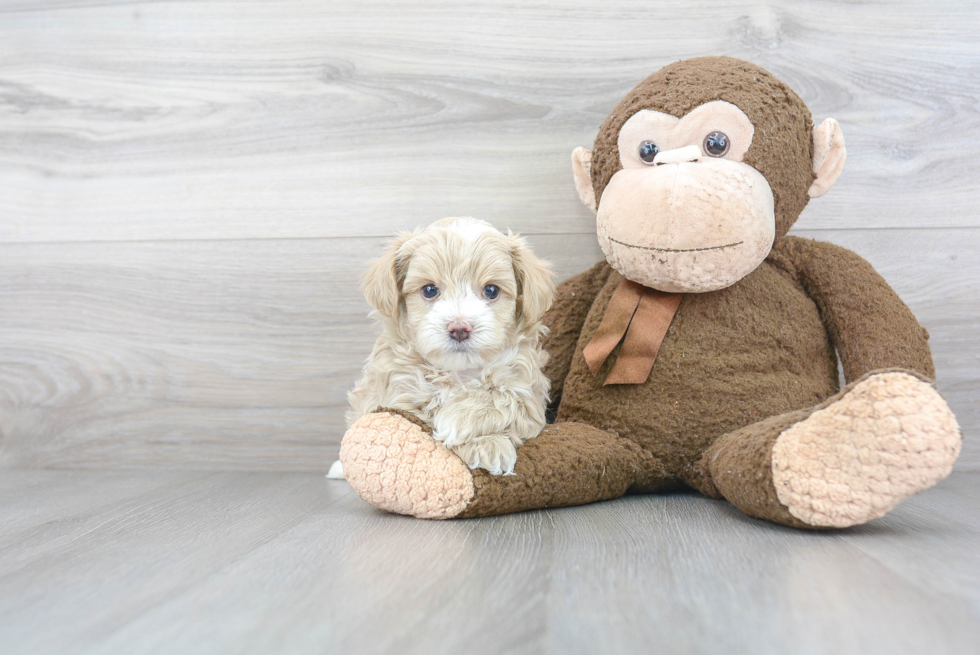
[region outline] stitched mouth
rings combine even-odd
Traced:
[[[630,248],[648,250],[658,252],[699,252],[720,250],[741,245],[744,241],[736,242],[719,246],[711,247],[684,249],[661,248],[635,245],[626,243],[610,237],[610,240],[616,243]]]

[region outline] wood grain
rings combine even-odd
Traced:
[[[748,58],[770,69],[801,93],[818,119],[832,115],[840,121],[848,144],[848,170],[831,194],[813,204],[800,223],[803,228],[980,226],[976,205],[980,152],[971,146],[980,130],[980,3],[862,2],[738,2],[667,0],[656,4],[635,0],[603,8],[594,2],[450,3],[383,1],[357,2],[91,2],[7,0],[0,27],[0,242],[381,236],[446,215],[475,215],[528,233],[590,233],[592,216],[578,204],[571,181],[569,155],[574,146],[589,145],[606,114],[630,87],[660,66],[683,57],[722,53]]]
[[[0,525],[0,639],[5,654],[49,652],[140,653],[520,653],[675,652],[828,653],[971,653],[980,639],[980,473],[958,473],[869,525],[833,533],[798,531],[749,519],[725,503],[690,494],[635,496],[589,506],[459,521],[420,521],[378,512],[356,497],[346,484],[303,473],[215,473],[8,470],[0,478],[0,515],[24,514],[21,489],[53,489],[35,498],[35,516]]]
[[[331,464],[343,433],[346,398],[379,332],[367,317],[370,308],[360,294],[358,276],[383,245],[381,239],[333,239],[128,243],[0,245],[0,465],[64,467],[143,466],[319,470]],[[557,273],[567,277],[602,257],[593,237],[538,240],[538,253],[563,260]]]
[[[383,245],[380,239],[279,240],[134,243],[16,244],[0,247],[0,465],[10,467],[187,467],[205,469],[323,470],[334,459],[343,429],[347,395],[377,335],[358,287],[358,274]],[[980,468],[980,411],[975,400],[980,390],[980,350],[975,335],[980,229],[954,230],[850,230],[818,234],[867,256],[915,311],[931,334],[941,390],[948,398],[968,437],[959,467]],[[593,235],[530,236],[537,253],[558,263],[558,274],[565,278],[602,258]]]
[[[980,320],[978,191],[980,107],[980,1],[934,5],[904,0],[889,2],[664,0],[615,3],[535,1],[522,3],[330,2],[0,0],[0,467],[154,467],[216,469],[322,470],[336,454],[346,396],[376,335],[357,290],[357,275],[391,232],[448,215],[475,215],[524,232],[565,278],[599,259],[592,216],[577,200],[568,169],[571,148],[589,144],[608,111],[632,85],[663,64],[684,57],[723,53],[748,58],[774,71],[802,95],[817,117],[838,117],[848,142],[848,167],[835,189],[806,209],[797,231],[853,247],[881,269],[931,332],[940,383],[968,435],[959,468],[980,470],[980,348],[973,328]]]
[[[155,0],[0,0],[0,650],[7,653],[518,653],[677,652],[826,653],[974,652],[980,639],[980,473],[980,426],[980,221],[976,199],[980,190],[980,2],[793,0],[530,1],[526,2]],[[463,521],[425,522],[382,514],[321,473],[336,456],[348,391],[376,334],[356,278],[389,234],[448,215],[474,215],[523,232],[564,278],[599,260],[592,214],[579,204],[570,177],[569,152],[590,142],[607,113],[633,84],[671,60],[713,53],[747,58],[773,71],[801,94],[817,118],[837,117],[848,144],[848,165],[836,188],[806,209],[796,232],[853,248],[876,266],[929,328],[940,384],[967,436],[955,474],[870,525],[830,534],[798,532],[749,519],[727,504],[690,494],[631,497],[586,507]]]

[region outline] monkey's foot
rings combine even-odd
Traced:
[[[910,374],[899,372],[887,372],[873,375],[858,383],[833,403],[816,411],[780,434],[772,449],[772,475],[778,498],[794,517],[811,526],[840,528],[861,524],[884,515],[904,499],[931,486],[948,475],[960,450],[961,431],[947,404],[931,385]]]
[[[420,422],[393,411],[381,410],[362,417],[352,425],[343,438],[340,457],[347,480],[360,497],[375,507],[390,512],[431,519],[445,519],[457,516],[470,504],[475,492],[472,473],[459,457],[432,438],[430,430]]]

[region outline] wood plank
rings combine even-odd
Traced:
[[[221,570],[223,566],[282,531],[352,493],[347,485],[318,486],[311,494],[309,476],[213,474],[187,484],[185,472],[154,473],[164,481],[156,495],[142,495],[135,501],[118,500],[107,508],[98,507],[113,497],[113,489],[90,489],[91,511],[65,512],[60,519],[7,537],[9,544],[0,551],[0,626],[5,650],[16,647],[24,652],[49,652],[106,639],[113,628],[132,620],[171,594]],[[100,598],[125,598],[124,602],[110,604],[86,602],[85,597],[94,593]],[[50,590],[58,586],[83,592],[80,597],[50,595]],[[48,630],[37,632],[38,625],[59,626],[60,637]],[[146,474],[128,473],[135,487]],[[79,554],[86,561],[80,565],[71,553]]]
[[[188,481],[178,472],[116,472],[116,484],[128,478],[136,491],[150,478],[159,491],[143,495],[138,507],[121,497],[116,507],[104,506],[114,495],[93,484],[104,472],[10,471],[0,478],[0,516],[5,513],[13,488],[70,487],[62,478],[70,475],[85,503],[70,508],[54,495],[39,501],[44,512],[62,517],[26,531],[0,524],[0,635],[5,653],[78,652],[139,654],[152,652],[437,653],[646,652],[652,643],[665,652],[829,653],[972,652],[980,636],[980,550],[974,548],[980,535],[980,474],[959,473],[868,526],[837,532],[798,531],[747,518],[726,503],[690,494],[635,496],[590,506],[459,521],[420,521],[378,512],[356,497],[345,484],[302,473],[219,473]]]
[[[55,474],[40,473],[27,476],[13,474],[12,478],[5,473],[0,484],[0,505],[3,509],[0,536],[0,548],[8,545],[11,538],[21,539],[25,531],[86,512],[103,513],[110,507],[115,508],[154,493],[171,493],[175,486],[199,480],[211,474],[207,472],[174,472],[165,476],[147,476],[125,471],[104,470],[97,475],[83,471],[60,471]],[[11,484],[11,480],[17,480],[17,484]]]
[[[925,493],[902,506],[902,521],[890,520],[868,526],[867,534],[885,537],[850,539],[851,543],[893,571],[901,571],[901,575],[915,585],[933,592],[944,593],[948,590],[953,594],[972,598],[970,605],[974,610],[980,610],[980,599],[974,594],[980,587],[980,566],[974,558],[975,544],[971,545],[969,540],[948,540],[949,531],[965,530],[964,535],[980,528],[980,486],[971,482],[975,476],[956,474],[940,484],[934,492]],[[926,561],[937,546],[946,552],[942,569],[938,570]]]
[[[941,8],[909,0],[889,4],[794,1],[723,3],[664,0],[653,10],[641,0],[601,9],[591,2],[472,3],[336,2],[88,2],[7,0],[0,27],[0,179],[0,242],[379,236],[444,215],[474,214],[528,233],[590,233],[593,218],[576,200],[569,169],[570,150],[590,143],[604,117],[628,89],[659,66],[684,57],[722,53],[748,58],[772,70],[800,92],[818,118],[835,115],[847,136],[850,160],[837,189],[808,209],[800,226],[807,229],[977,226],[978,153],[964,145],[980,126],[980,2],[953,3]]]
[[[323,470],[335,456],[344,425],[345,399],[376,336],[358,287],[357,276],[382,245],[379,239],[333,239],[206,242],[19,244],[0,247],[0,467],[187,467],[205,469]],[[831,233],[831,240],[864,254],[895,287],[930,331],[941,391],[946,395],[968,436],[959,467],[980,469],[980,349],[974,335],[977,320],[976,281],[980,276],[980,229],[954,230],[849,230]],[[579,272],[601,257],[593,235],[531,236],[536,252],[556,262],[561,277]]]
[[[334,459],[343,431],[346,396],[379,332],[366,317],[370,308],[360,295],[358,279],[368,260],[380,253],[380,239],[8,245],[0,248],[0,454],[1,466],[77,467],[134,466],[322,470]],[[576,238],[540,242],[539,253],[565,259],[557,269],[563,278],[602,258],[594,239]]]
[[[695,495],[663,498],[655,496],[623,499],[613,511],[601,505],[586,506],[575,513],[555,513],[555,555],[552,563],[555,652],[585,653],[597,634],[603,634],[603,652],[639,652],[655,643],[665,652],[823,653],[828,652],[957,652],[973,648],[980,631],[974,618],[980,605],[976,596],[955,578],[962,568],[978,570],[975,554],[955,565],[958,550],[977,538],[972,528],[949,550],[951,534],[962,530],[960,522],[918,521],[905,508],[920,506],[920,497],[911,500],[880,521],[840,533],[809,534],[747,518],[725,502],[712,503]],[[938,578],[933,586],[907,575],[922,555],[943,560],[920,566]],[[868,555],[877,547],[895,553],[904,548],[912,551],[887,563]],[[935,612],[924,613],[909,599],[936,598]],[[937,541],[923,547],[923,534],[936,529]],[[597,561],[602,562],[603,575],[588,575]]]
[[[545,513],[519,514],[495,520],[428,523],[378,512],[352,494],[312,518],[279,534],[248,556],[233,560],[202,584],[189,586],[115,632],[105,645],[108,652],[148,636],[152,648],[158,626],[181,625],[183,629],[168,636],[181,651],[219,640],[249,644],[250,652],[430,653],[490,652],[517,653],[545,653],[549,639],[546,608],[550,599],[550,582],[546,566],[552,552],[551,518]],[[242,618],[239,597],[250,595],[253,614]],[[180,617],[196,614],[209,619],[186,624]],[[311,480],[311,487],[347,484],[333,481]],[[250,592],[257,586],[264,590],[260,598]]]

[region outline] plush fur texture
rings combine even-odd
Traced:
[[[955,419],[933,387],[916,376],[900,371],[889,371],[870,375],[851,387],[845,394],[783,431],[773,445],[771,469],[778,500],[792,515],[808,525],[820,527],[844,527],[861,523],[882,516],[906,498],[948,475],[960,450],[961,440]]]
[[[624,123],[617,142],[621,167],[605,185],[597,211],[597,237],[610,266],[634,281],[663,292],[705,292],[727,287],[753,270],[764,260],[774,242],[775,224],[773,192],[763,174],[742,161],[753,140],[754,128],[748,117],[737,106],[717,99],[699,107],[682,118],[646,109],[637,112]],[[712,133],[726,134],[727,148],[721,156],[711,156],[702,148],[704,140]],[[652,162],[644,162],[639,155],[643,146],[654,142],[660,150]]]
[[[432,438],[431,428],[411,413],[389,409],[363,415],[350,427],[340,449],[347,479],[364,499],[379,509],[431,519],[451,518],[459,514],[470,505],[474,495],[472,473],[460,459]],[[408,486],[405,480],[415,480],[416,484]]]
[[[619,352],[615,350],[595,376],[591,375],[581,351],[595,333],[621,276],[606,263],[600,269],[605,279],[584,315],[579,314],[579,338],[571,353],[558,351],[548,343],[558,364],[567,361],[568,371],[549,366],[546,372],[564,381],[557,420],[580,422],[600,427],[636,441],[654,455],[678,481],[684,477],[688,463],[695,460],[720,435],[778,414],[809,407],[838,392],[838,379],[834,351],[817,309],[794,280],[767,261],[738,283],[710,294],[686,294],[663,341],[648,382],[641,385],[602,385]],[[556,313],[566,298],[560,290]],[[574,319],[565,312],[565,321]]]
[[[635,88],[606,119],[590,156],[578,150],[572,160],[582,201],[600,200],[610,180],[622,167],[616,143],[621,126],[639,110],[653,110],[679,117],[706,103],[722,99],[737,106],[751,119],[756,133],[743,159],[765,178],[774,195],[775,237],[771,251],[757,267],[722,289],[684,294],[645,383],[602,385],[619,352],[614,350],[594,376],[582,352],[592,339],[622,278],[641,281],[653,265],[638,259],[616,271],[606,260],[558,286],[555,303],[542,320],[551,330],[543,342],[551,357],[544,371],[551,379],[557,422],[520,449],[514,477],[494,477],[477,470],[454,491],[471,498],[454,516],[478,516],[603,500],[624,494],[689,486],[715,498],[725,498],[748,515],[800,528],[838,528],[870,521],[910,495],[931,486],[951,471],[962,436],[950,409],[931,385],[935,373],[924,328],[873,267],[854,253],[834,245],[785,235],[809,199],[826,191],[843,166],[843,140],[834,121],[813,132],[811,115],[797,95],[767,72],[747,62],[718,56],[676,63],[657,72]],[[413,477],[389,481],[388,488],[412,489],[435,484],[426,470],[412,469]],[[847,385],[838,389],[838,353]],[[579,183],[591,172],[592,194]],[[416,515],[414,503],[397,510]]]
[[[619,133],[626,121],[641,110],[653,110],[681,118],[701,106],[716,100],[723,100],[736,106],[746,114],[754,126],[752,143],[742,160],[763,174],[773,189],[777,236],[785,235],[810,199],[807,193],[813,181],[813,125],[810,112],[798,95],[769,72],[748,62],[726,57],[701,57],[682,61],[666,66],[639,83],[616,107],[600,128],[592,153],[591,173],[596,201],[601,203],[602,194],[609,181],[622,167],[618,145]]]
[[[539,320],[552,301],[554,285],[549,267],[530,252],[525,242],[513,234],[504,235],[485,222],[470,218],[443,219],[426,229],[400,235],[365,275],[365,292],[384,328],[364,369],[364,375],[350,395],[349,424],[379,407],[409,412],[434,428],[433,436],[456,453],[472,468],[483,468],[494,474],[513,473],[517,446],[536,436],[544,425],[549,384],[541,369],[548,359],[539,342],[546,331]],[[455,321],[466,326],[466,339],[456,340],[450,332]],[[489,299],[484,292],[492,284],[500,294]],[[422,291],[434,289],[437,296],[427,299]]]
[[[654,177],[649,170],[631,169],[618,172],[612,179],[598,208],[597,233],[600,245],[610,265],[621,273],[630,273],[630,279],[659,291],[680,293],[711,291],[729,286],[756,268],[770,251],[774,239],[773,195],[762,174],[743,164],[726,160],[708,159],[657,167]],[[683,203],[675,201],[679,195],[685,196]],[[723,213],[725,220],[718,220],[719,213]],[[649,265],[654,258],[660,265]]]

